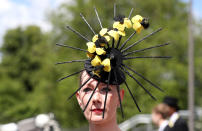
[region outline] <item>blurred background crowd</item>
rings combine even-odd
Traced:
[[[135,65],[135,69],[163,89],[164,93],[152,87],[142,79],[138,79],[158,100],[154,102],[133,80],[128,79],[129,86],[130,85],[142,111],[141,113],[137,110],[128,92],[126,90],[123,102],[123,106],[125,115],[124,119],[121,118],[121,114],[118,115],[118,122],[124,129],[124,122],[131,126],[127,130],[154,130],[158,128],[151,121],[151,113],[155,110],[155,106],[163,101],[165,96],[171,96],[177,98],[180,109],[180,113],[186,121],[189,113],[187,112],[188,106],[188,2],[184,0],[126,0],[122,1],[108,0],[102,0],[98,1],[90,0],[62,0],[64,1],[45,0],[44,2],[37,0],[42,5],[34,8],[33,12],[37,12],[35,15],[26,10],[25,5],[32,4],[31,0],[0,0],[0,21],[4,21],[4,24],[0,26],[5,32],[0,34],[1,39],[0,44],[0,127],[10,126],[17,129],[20,123],[25,126],[28,123],[33,123],[38,129],[42,129],[47,123],[54,126],[48,126],[46,130],[86,130],[87,122],[83,116],[75,98],[67,101],[68,96],[79,86],[79,80],[76,76],[60,82],[56,82],[61,77],[81,69],[83,65],[77,64],[57,65],[53,64],[59,61],[66,61],[78,59],[86,59],[86,55],[73,50],[56,47],[56,43],[66,44],[86,49],[86,42],[64,28],[67,24],[78,30],[88,38],[94,36],[82,20],[79,14],[83,14],[97,33],[100,29],[93,10],[93,6],[96,6],[103,24],[107,26],[112,25],[113,19],[113,4],[117,2],[117,13],[128,16],[131,8],[135,8],[132,16],[139,14],[149,18],[150,24],[150,28],[133,37],[131,41],[136,41],[160,27],[164,28],[161,32],[144,41],[134,48],[138,49],[168,42],[172,43],[165,48],[150,50],[152,51],[142,52],[146,55],[169,55],[174,58],[167,60],[148,59],[150,60],[135,60],[126,64],[131,65]],[[194,12],[193,27],[193,34],[195,46],[194,59],[195,69],[194,73],[195,81],[194,85],[195,95],[194,107],[196,107],[195,130],[202,131],[202,118],[201,114],[202,100],[202,73],[202,55],[201,51],[202,47],[202,12]],[[29,15],[25,18],[36,18],[28,22],[24,22],[21,17],[25,14]],[[19,13],[14,17],[6,18],[5,15],[12,13]],[[41,13],[44,14],[43,21],[36,20],[41,18]],[[20,23],[17,25],[15,19],[21,19]],[[43,122],[37,122],[37,118],[44,120]],[[51,5],[41,6],[47,3]],[[13,26],[8,26],[11,22]],[[144,129],[138,127],[144,126]],[[129,34],[133,32],[128,31]]]

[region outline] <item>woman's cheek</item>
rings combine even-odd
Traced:
[[[87,93],[82,93],[81,97],[82,95],[82,108],[83,110],[86,104],[87,104],[88,100],[90,97]],[[88,104],[88,106],[89,106],[89,105]]]
[[[114,94],[110,94],[109,97],[108,106],[111,110],[112,109],[116,108],[115,109],[117,108],[116,98]],[[113,111],[114,111],[115,110],[113,110]]]

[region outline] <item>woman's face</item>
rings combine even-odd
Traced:
[[[154,111],[152,111],[152,121],[155,125],[159,126],[159,122],[161,118],[161,115],[158,113]]]
[[[116,120],[116,110],[118,106],[119,108],[119,100],[117,92],[117,87],[114,85],[109,85],[109,89],[107,88],[107,84],[101,83],[100,83],[94,94],[85,111],[84,114],[87,120],[93,123],[98,124],[99,124]],[[78,102],[81,108],[84,109],[94,89],[95,89],[98,82],[97,80],[91,79],[82,87],[82,89],[76,94]],[[89,79],[89,75],[85,72],[84,71],[81,77],[82,78],[81,83],[82,84],[87,80]],[[108,94],[106,104],[104,116],[104,118],[103,120],[102,115],[104,110],[104,106],[105,96],[108,89]],[[120,90],[120,95],[122,100],[123,99],[124,91],[122,90]]]

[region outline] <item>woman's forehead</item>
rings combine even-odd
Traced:
[[[94,87],[95,88],[98,83],[98,81],[92,78],[87,82],[86,86],[87,85],[91,87]],[[89,74],[85,71],[84,71],[81,78],[82,79],[81,82],[83,83],[89,79],[90,78]],[[108,85],[105,83],[100,82],[98,87],[105,87]],[[115,85],[110,85],[108,86],[112,87]]]
[[[97,86],[98,82],[98,81],[92,78],[87,82],[87,84],[85,85],[95,88]],[[98,88],[101,87],[106,87],[108,85],[105,83],[100,82]],[[114,85],[109,85],[111,87]],[[84,83],[86,81],[81,82]]]
[[[90,76],[85,70],[82,74],[81,79],[81,83],[83,83],[89,79],[90,77]],[[87,85],[88,84],[91,84],[95,82],[96,83],[97,82],[98,84],[98,81],[92,78],[88,81]],[[101,84],[101,83],[100,82],[100,84]]]

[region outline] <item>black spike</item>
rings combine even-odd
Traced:
[[[136,81],[136,83],[144,89],[146,93],[148,93],[152,99],[156,100],[156,99],[144,86],[133,76],[125,69],[122,67],[120,68],[125,72],[132,78]]]
[[[116,16],[116,3],[114,3],[114,19]]]
[[[122,105],[120,94],[119,86],[117,86],[117,92],[119,99],[120,106],[122,117],[123,118],[124,118],[124,114],[123,110]],[[113,70],[115,78],[116,84],[118,82],[117,78],[117,74],[116,74],[115,70]]]
[[[169,43],[164,43],[166,44],[162,44],[154,46],[153,46],[146,48],[138,50],[136,50],[129,52],[125,53],[124,56],[125,56],[135,53],[147,50],[151,49],[165,46],[171,44]]]
[[[56,81],[60,81],[72,76],[77,74],[85,70],[86,69],[83,69],[74,73],[64,77]]]
[[[120,49],[121,51],[126,44],[136,33],[136,31],[134,31],[128,39],[121,45]]]
[[[168,58],[166,59],[171,58],[173,57],[170,56],[143,56],[139,57],[124,57],[123,60],[133,59],[142,58]]]
[[[107,98],[108,93],[108,89],[106,92],[104,104],[104,108],[102,117],[104,120],[104,115],[105,111]],[[110,70],[108,77],[107,88],[109,88],[109,83],[111,75],[111,71]]]
[[[90,97],[88,101],[83,110],[84,113],[88,105],[94,94],[100,83],[100,78],[97,84]]]
[[[121,51],[122,53],[136,45],[147,38],[153,35],[163,29],[161,28],[160,28],[155,31],[146,36],[138,41],[129,46]]]
[[[120,91],[119,86],[116,86],[118,96],[120,104],[121,114],[122,114],[122,118],[124,118],[124,115],[122,105],[120,94]]]
[[[65,47],[77,50],[87,52],[89,51],[86,51],[86,50],[75,47],[69,46],[70,45],[58,44],[58,43],[55,45]]]
[[[116,48],[119,48],[119,46],[122,36],[120,36],[118,41],[117,44]]]
[[[93,77],[93,75],[89,77],[77,90],[69,97],[68,96],[68,100],[72,98],[84,85]]]
[[[106,92],[104,104],[104,108],[102,116],[103,120],[104,118],[104,114],[106,106],[106,103],[108,92],[107,90]]]
[[[131,16],[133,11],[133,8],[132,8],[129,14],[128,18],[129,20]]]
[[[68,29],[75,33],[76,34],[80,37],[84,39],[89,42],[91,41],[89,40],[84,36],[75,30],[71,27],[70,26],[66,26],[67,28]]]
[[[114,48],[115,41],[113,37],[112,42],[112,48]]]
[[[78,62],[84,62],[89,59],[84,59],[86,60],[74,60],[70,61],[60,62],[56,63],[56,65],[61,64],[69,63]]]
[[[96,7],[94,7],[95,12],[99,23],[101,28],[103,28],[102,25],[101,21],[98,14]]]
[[[137,72],[131,68],[124,64],[121,65],[123,66],[130,70],[136,74],[149,83],[154,87],[163,92],[165,92],[163,90],[149,80],[142,75]]]
[[[136,100],[131,91],[126,81],[124,81],[124,83],[126,86],[129,92],[129,93],[133,100],[135,104],[138,109],[139,112],[141,112],[141,111]],[[124,77],[122,76],[121,76],[122,78]]]
[[[81,12],[80,15],[81,17],[88,26],[91,31],[92,31],[94,35],[96,34],[92,27],[90,25],[82,14]]]
[[[93,71],[98,70],[104,68],[104,66],[102,65],[98,66],[96,66],[90,70],[88,71]]]
[[[140,113],[141,111],[136,100],[131,91],[129,87],[128,86],[127,82],[126,81],[124,82],[133,100],[135,104],[139,111]]]

